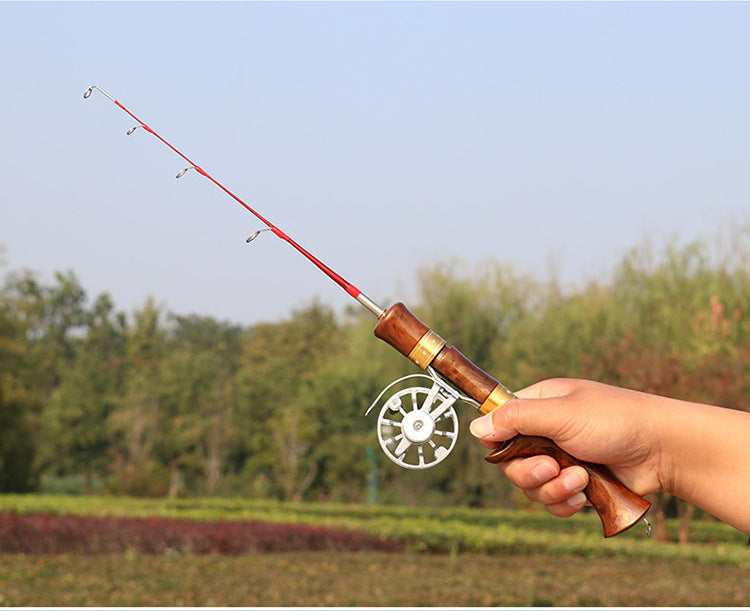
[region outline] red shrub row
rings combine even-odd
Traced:
[[[307,550],[356,551],[366,550],[397,551],[402,548],[398,542],[368,535],[360,532],[297,524],[283,524],[254,521],[215,521],[209,522],[180,519],[148,518],[125,518],[35,514],[25,515],[0,513],[0,552],[34,554],[77,553],[86,554],[134,552],[149,554],[161,554],[171,551],[202,554],[212,553],[221,554],[262,553]]]

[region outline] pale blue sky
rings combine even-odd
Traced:
[[[493,258],[545,278],[551,260],[565,282],[579,283],[606,274],[629,248],[643,242],[711,235],[718,226],[746,221],[750,194],[750,70],[750,4],[746,3],[111,3],[4,3],[0,3],[2,159],[0,166],[0,239],[9,269],[32,268],[51,280],[52,271],[73,268],[92,297],[107,290],[121,309],[130,310],[152,295],[178,314],[199,313],[244,323],[280,318],[317,296],[338,309],[351,299],[288,246],[268,233],[248,247],[244,239],[261,225],[240,206],[194,172],[176,182],[183,161],[142,130],[127,138],[132,121],[102,95],[81,96],[91,83],[106,90],[215,177],[382,305],[412,298],[416,269],[454,257],[471,264]]]

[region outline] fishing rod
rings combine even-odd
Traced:
[[[514,394],[493,377],[478,367],[410,312],[400,301],[385,309],[313,255],[189,158],[140,119],[116,99],[98,86],[92,85],[83,94],[84,100],[97,90],[138,123],[125,133],[131,136],[139,127],[155,137],[189,164],[175,176],[179,179],[192,169],[213,183],[267,226],[250,235],[246,241],[251,242],[263,232],[269,231],[292,246],[378,319],[374,332],[375,336],[389,344],[425,372],[405,376],[389,384],[378,396],[365,414],[380,404],[377,426],[378,439],[382,450],[390,460],[404,468],[418,470],[429,468],[445,460],[454,448],[458,434],[458,419],[454,406],[460,402],[469,404],[483,414],[489,413],[515,398]],[[618,481],[606,466],[581,461],[560,449],[552,440],[541,437],[518,435],[506,441],[484,458],[489,462],[496,463],[543,454],[551,456],[564,468],[575,465],[583,467],[589,473],[589,483],[584,492],[601,519],[605,538],[613,536],[629,528],[644,517],[651,503],[631,491]],[[417,378],[421,384],[410,386]]]
[[[112,96],[98,86],[92,85],[83,94],[84,99],[88,99],[94,90],[100,92],[139,124],[129,129],[126,134],[131,135],[140,127],[154,136],[188,163],[190,165],[177,173],[176,178],[179,179],[192,169],[212,182],[246,209],[267,226],[267,228],[254,232],[246,241],[251,242],[263,231],[271,231],[278,237],[291,245],[341,287],[351,296],[358,300],[363,306],[378,317],[385,311],[370,299],[356,287],[347,281],[310,253],[235,194],[214,178],[136,116],[127,108]]]

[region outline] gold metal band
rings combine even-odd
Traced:
[[[498,408],[511,399],[515,398],[515,395],[501,384],[498,384],[490,393],[488,396],[478,409],[479,413],[486,414]]]
[[[421,369],[426,369],[435,357],[445,345],[446,341],[432,331],[427,331],[420,339],[408,355],[408,358],[418,365]]]

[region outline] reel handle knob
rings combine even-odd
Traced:
[[[392,346],[423,369],[430,366],[467,395],[480,404],[479,411],[485,414],[498,408],[515,396],[491,376],[475,365],[455,348],[451,347],[411,313],[403,303],[396,303],[380,316],[374,332],[377,337]],[[564,467],[579,465],[589,472],[590,482],[584,492],[601,518],[605,537],[609,537],[622,532],[640,520],[650,506],[650,502],[632,492],[617,480],[607,467],[581,461],[563,451],[552,441],[546,438],[517,436],[486,457],[489,462],[497,463],[514,458],[543,454],[552,456]]]

